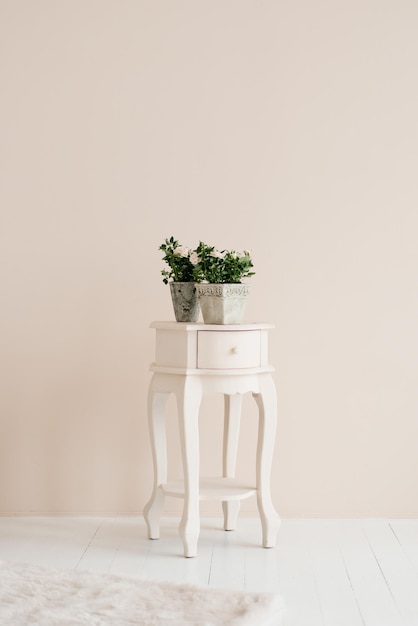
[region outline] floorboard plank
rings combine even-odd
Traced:
[[[390,527],[401,547],[417,573],[418,573],[418,520],[406,519],[401,520],[397,519],[389,522]]]
[[[306,530],[307,526],[305,520],[294,520],[284,519],[282,523],[278,539],[277,558],[280,592],[283,596],[287,607],[288,614],[287,618],[289,626],[324,626],[324,622],[311,558],[309,552]]]
[[[393,532],[388,522],[383,524],[381,520],[365,520],[362,525],[366,537],[388,587],[405,624],[409,626],[418,626],[418,575]]]
[[[404,626],[404,621],[396,604],[378,563],[363,531],[360,520],[353,520],[345,525],[341,533],[341,551],[350,581],[358,602],[365,626]]]
[[[364,621],[350,581],[341,551],[339,536],[333,520],[313,520],[307,528],[309,532],[309,551],[323,617],[324,626],[364,626]]]

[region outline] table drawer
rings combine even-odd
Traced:
[[[260,331],[257,330],[253,331],[198,331],[197,362],[198,369],[238,369],[259,367],[261,365],[260,360]]]

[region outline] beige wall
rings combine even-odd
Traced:
[[[272,480],[274,503],[283,515],[358,515],[417,516],[418,442],[418,248],[417,119],[418,3],[410,0],[0,0],[0,286],[0,512],[139,512],[150,494],[152,475],[145,406],[153,344],[152,319],[172,319],[168,288],[161,283],[159,243],[172,234],[190,246],[203,239],[223,247],[252,248],[256,265],[247,319],[276,323],[270,351],[279,391],[279,428]],[[207,400],[202,410],[203,472],[218,472],[220,464],[221,401]],[[247,399],[239,463],[242,474],[252,476],[256,411]],[[181,473],[173,401],[169,405],[170,460],[173,477]],[[167,511],[177,511],[180,503],[167,500]],[[246,513],[255,512],[255,501],[245,502]]]

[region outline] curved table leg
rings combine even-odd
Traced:
[[[167,452],[165,422],[165,409],[169,394],[154,391],[152,381],[150,387],[148,397],[148,410],[149,426],[153,460],[154,468],[154,483],[152,495],[143,512],[147,527],[149,539],[158,539],[160,535],[160,520],[165,498],[161,485],[167,482]]]
[[[257,501],[262,525],[263,547],[267,548],[274,547],[276,543],[276,536],[280,526],[280,518],[272,503],[270,487],[271,468],[275,442],[277,421],[277,404],[276,391],[273,379],[269,374],[260,375],[259,393],[253,394],[259,409],[259,425],[258,436],[256,469],[257,491]]]
[[[242,401],[242,394],[228,395],[224,394],[224,401],[225,410],[224,421],[223,458],[223,477],[235,477],[237,454],[239,438],[240,425]],[[222,505],[224,517],[224,531],[236,530],[237,524],[237,519],[240,507],[240,500],[232,500],[230,501],[223,501]]]
[[[179,529],[183,541],[185,557],[195,557],[197,553],[197,544],[200,531],[199,490],[199,411],[203,391],[199,383],[195,378],[191,377],[184,381],[183,388],[178,390],[177,394],[179,426],[182,455],[185,492],[183,514]]]

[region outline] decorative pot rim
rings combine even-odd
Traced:
[[[197,290],[199,297],[214,297],[229,298],[231,297],[236,298],[246,298],[249,293],[249,285],[245,283],[197,283]]]

